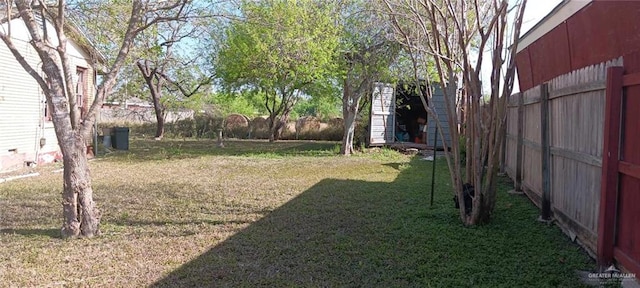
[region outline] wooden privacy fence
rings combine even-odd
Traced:
[[[574,241],[575,237],[592,252],[596,251],[597,241],[602,159],[606,76],[606,67],[622,65],[622,58],[581,69],[558,77],[548,82],[523,92],[510,96],[507,111],[507,132],[506,141],[505,170],[515,183],[516,189],[524,191],[531,200],[542,209],[541,217],[548,220],[551,214]]]

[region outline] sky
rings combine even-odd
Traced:
[[[523,17],[523,22],[520,35],[524,35],[528,31],[557,6],[563,0],[528,0],[525,9],[525,13]],[[483,90],[484,94],[490,93],[490,86],[491,62],[490,57],[484,57],[482,73],[483,82]],[[517,78],[514,84],[513,94],[520,91]],[[517,0],[509,0],[511,4]],[[572,0],[576,2],[581,0]]]
[[[563,0],[528,0],[527,4],[523,18],[523,22],[520,35],[522,36],[534,26],[561,2]],[[517,79],[514,83],[513,93],[519,92],[519,82]],[[580,0],[573,0],[576,1]]]
[[[525,33],[537,23],[562,1],[560,0],[528,0],[527,5],[525,8],[525,12],[521,29],[521,36]]]

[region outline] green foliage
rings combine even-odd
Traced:
[[[331,67],[335,48],[338,40],[329,12],[323,5],[307,0],[297,1],[250,2],[244,2],[241,8],[247,21],[233,23],[227,31],[227,41],[221,50],[217,69],[218,75],[223,79],[225,84],[237,87],[244,85],[251,85],[269,91],[288,88],[299,88],[324,76]]]
[[[249,90],[262,93],[264,103],[271,116],[276,117],[289,114],[295,103],[314,88],[314,84],[321,83],[335,70],[335,54],[339,39],[329,4],[319,1],[301,0],[299,1],[284,1],[242,2],[241,9],[246,20],[233,22],[227,30],[225,40],[217,60],[216,71],[224,88],[228,90]]]
[[[466,145],[466,137],[465,135],[461,135],[459,138],[459,151],[460,155],[459,155],[461,163],[466,163],[467,146]]]
[[[400,45],[388,37],[393,30],[388,21],[379,14],[369,1],[351,1],[344,4],[342,22],[343,33],[340,45],[340,49],[343,54],[340,60],[342,75],[352,85],[351,90],[357,91],[361,83],[378,81],[393,82],[407,72],[402,69],[391,70],[392,67],[406,67],[406,62],[397,62],[403,59],[399,57],[401,49]]]
[[[293,119],[294,119],[306,116],[313,116],[325,121],[334,118],[341,116],[341,110],[339,98],[335,97],[310,97],[312,98],[304,99],[300,100],[296,105],[291,115]]]
[[[235,113],[245,115],[250,117],[269,114],[264,105],[262,97],[265,97],[260,93],[255,93],[251,91],[229,92],[222,92],[212,93],[206,99],[206,103],[214,105],[221,113],[223,115],[227,115]]]
[[[160,99],[162,104],[165,109],[174,111],[182,109],[188,109],[192,110],[197,111],[201,110],[205,102],[204,95],[202,94],[195,94],[190,97],[181,97],[173,94],[169,94]]]

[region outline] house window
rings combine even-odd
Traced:
[[[79,110],[80,114],[80,118],[83,118],[86,112],[87,102],[86,104],[87,99],[86,94],[86,69],[78,67],[76,72],[77,80],[75,90],[76,95],[77,99],[76,100],[76,104]]]

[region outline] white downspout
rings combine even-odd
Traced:
[[[98,157],[98,150],[97,148],[99,144],[98,143],[98,122],[101,111],[101,108],[98,108],[98,111],[96,111],[94,124],[93,147],[94,157]],[[94,62],[93,70],[94,74],[93,81],[94,94],[93,92],[94,97],[93,102],[97,101],[96,100],[97,92],[97,87],[96,83],[97,79],[97,73],[96,68],[97,66]]]

